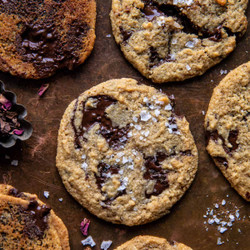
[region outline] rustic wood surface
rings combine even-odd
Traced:
[[[37,81],[19,79],[4,73],[0,73],[0,80],[4,81],[7,90],[11,90],[17,94],[18,102],[26,106],[28,113],[27,119],[32,123],[34,129],[32,137],[23,143],[17,143],[14,148],[8,150],[0,149],[0,182],[11,184],[20,190],[37,194],[41,200],[47,202],[62,219],[69,230],[71,249],[84,249],[80,241],[85,238],[79,230],[81,220],[85,217],[89,218],[91,222],[89,233],[98,245],[93,249],[100,249],[101,240],[113,240],[111,249],[135,236],[143,234],[155,235],[182,242],[197,250],[226,249],[250,249],[250,223],[249,219],[250,213],[250,206],[234,190],[216,167],[205,149],[205,138],[203,125],[204,117],[203,112],[207,110],[208,105],[213,89],[224,76],[220,74],[220,70],[231,70],[249,60],[249,45],[250,31],[240,40],[234,52],[219,64],[206,72],[203,76],[197,77],[183,82],[154,85],[146,79],[126,61],[115,42],[111,32],[109,16],[111,0],[97,0],[97,37],[94,50],[86,62],[74,71],[61,71],[49,79]],[[143,83],[151,85],[169,94],[175,94],[178,113],[185,115],[190,124],[199,152],[199,169],[196,177],[191,187],[181,200],[173,208],[170,214],[150,224],[131,228],[113,224],[100,220],[79,205],[67,192],[62,183],[55,165],[57,134],[61,118],[68,104],[82,92],[97,84],[110,79],[128,77],[134,78]],[[237,220],[230,229],[223,234],[219,233],[216,226],[203,224],[207,219],[203,217],[208,208],[212,208],[214,203],[220,203],[224,198],[227,202],[225,206],[220,206],[218,212],[230,210],[235,211],[238,206],[241,220]],[[49,89],[42,98],[38,97],[37,92],[42,83],[50,83]],[[218,236],[226,243],[220,246],[216,245]],[[42,195],[45,190],[51,192],[48,200]],[[18,160],[18,166],[11,165],[11,160]],[[12,159],[5,159],[6,153]],[[62,203],[57,199],[63,198]],[[248,17],[250,13],[248,8]]]

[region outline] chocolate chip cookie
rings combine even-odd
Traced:
[[[197,150],[186,119],[175,114],[173,96],[169,97],[156,89],[145,85],[139,85],[136,80],[125,78],[104,82],[86,91],[70,104],[66,110],[61,122],[58,139],[57,166],[64,184],[71,195],[93,214],[105,220],[130,226],[142,224],[152,221],[168,213],[170,209],[182,196],[189,187],[195,176],[198,161]]]
[[[36,195],[25,193],[21,193],[16,189],[8,185],[0,184],[0,249],[57,249],[68,250],[70,249],[69,245],[68,232],[61,219],[57,217],[51,208],[38,199]]]
[[[57,69],[64,68],[72,69],[82,63],[88,57],[93,47],[95,38],[96,0],[29,0],[25,1],[11,0],[6,1],[0,0],[0,70],[4,71],[23,78],[30,78],[37,79],[49,77],[55,73]]]
[[[156,83],[160,83],[172,81],[180,81],[202,74],[211,67],[218,63],[230,53],[235,48],[236,40],[236,36],[241,36],[245,33],[247,26],[247,20],[245,14],[248,0],[225,1],[213,0],[117,0],[113,0],[112,3],[111,19],[114,37],[128,61],[146,77]]]
[[[128,241],[117,248],[114,250],[146,250],[150,249],[157,250],[192,250],[191,248],[181,243],[173,242],[174,243],[169,243],[166,239],[152,236],[138,236]]]
[[[250,61],[249,61],[230,72],[220,83],[214,90],[205,119],[205,130],[206,128],[208,142],[207,149],[216,164],[230,183],[242,197],[248,201],[250,201],[250,121]]]

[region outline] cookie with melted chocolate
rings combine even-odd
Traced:
[[[130,249],[143,250],[148,249],[167,250],[191,250],[193,249],[187,246],[182,243],[174,242],[168,242],[166,239],[153,236],[145,235],[142,236],[138,236],[126,242],[120,246],[115,249],[116,250],[126,250]]]
[[[70,0],[60,1],[50,0],[46,1],[40,0],[35,0],[24,1],[12,0],[6,1],[0,0],[0,35],[1,39],[0,46],[0,70],[4,71],[23,78],[38,79],[49,77],[55,73],[58,69],[65,68],[71,70],[85,61],[93,49],[95,38],[96,0]]]
[[[242,36],[245,32],[247,28],[247,20],[245,15],[245,11],[247,7],[248,0],[227,1],[222,4],[214,0],[176,0],[172,1],[166,0],[112,0],[112,9],[110,14],[113,32],[116,41],[119,45],[127,60],[146,77],[156,83],[160,83],[174,81],[181,81],[204,73],[211,67],[217,64],[230,53],[234,50],[236,43],[236,37]]]
[[[57,217],[51,208],[38,199],[36,195],[20,192],[12,186],[0,184],[0,249],[57,249],[68,250],[70,249],[69,245],[68,232],[65,226],[59,217]]]
[[[250,128],[250,61],[231,71],[219,84],[214,90],[209,105],[205,120],[205,126],[207,138],[207,151],[212,157],[215,163],[219,168],[235,190],[246,200],[250,201]]]
[[[124,79],[111,80],[100,84],[86,91],[70,104],[64,113],[59,130],[57,155],[56,164],[64,184],[71,195],[83,206],[97,216],[105,220],[130,226],[148,223],[168,213],[170,209],[182,196],[189,187],[195,176],[198,161],[197,150],[186,119],[175,114],[174,109],[173,96],[169,97],[152,87],[140,84],[136,80],[124,78]]]

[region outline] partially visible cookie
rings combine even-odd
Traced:
[[[120,45],[121,49],[128,61],[146,77],[156,83],[160,83],[172,81],[181,81],[202,74],[211,67],[218,63],[230,53],[235,48],[236,36],[242,36],[245,32],[247,28],[247,20],[245,15],[245,11],[247,7],[248,0],[225,1],[207,0],[176,0],[172,1],[168,0],[113,0],[112,3],[111,19],[113,32],[116,42]]]
[[[8,185],[0,184],[0,249],[58,249],[66,250],[70,249],[69,244],[68,232],[65,226],[59,217],[57,217],[51,208],[38,199],[36,195],[25,193],[20,193],[14,188]]]
[[[230,72],[220,83],[214,90],[205,119],[205,128],[207,132],[208,141],[207,150],[212,157],[215,163],[220,169],[230,183],[242,197],[248,201],[250,201],[250,124],[250,62],[247,62]]]
[[[95,38],[96,5],[95,0],[29,0],[25,1],[13,0],[8,1],[0,1],[0,70],[4,71],[23,78],[29,78],[38,79],[48,77],[54,74],[57,69],[64,68],[72,69],[84,62],[92,50],[94,44]]]
[[[186,119],[175,114],[173,100],[163,93],[152,87],[140,84],[135,80],[126,78],[104,82],[86,91],[70,104],[66,110],[61,122],[58,138],[58,146],[56,164],[64,184],[71,195],[93,214],[105,220],[115,223],[125,224],[130,226],[148,223],[168,213],[170,209],[182,196],[188,188],[195,177],[198,159],[197,150]]]
[[[166,239],[152,236],[138,236],[128,241],[115,249],[116,250],[150,250],[148,249],[156,250],[191,250],[193,249],[181,243],[173,242],[174,243],[169,243]]]

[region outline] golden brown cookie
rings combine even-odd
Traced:
[[[0,248],[3,249],[57,249],[68,250],[70,249],[69,244],[68,232],[65,226],[59,217],[57,217],[51,208],[38,199],[36,195],[27,193],[20,193],[14,188],[8,185],[0,184]]]
[[[0,1],[0,70],[4,71],[23,78],[28,78],[37,79],[49,77],[55,73],[57,69],[64,68],[72,69],[85,61],[94,46],[95,36],[96,5],[95,0],[30,0],[24,1],[12,0]]]
[[[116,250],[150,250],[148,249],[157,250],[192,250],[191,248],[181,243],[173,242],[173,244],[168,242],[166,239],[153,236],[138,236],[128,241],[115,249]]]
[[[191,184],[197,171],[198,159],[197,150],[186,119],[175,114],[173,97],[168,96],[152,87],[140,84],[136,80],[125,78],[104,82],[86,91],[70,104],[66,110],[61,122],[58,138],[57,166],[64,184],[71,195],[82,205],[95,215],[105,220],[130,226],[148,223],[170,212],[170,208],[180,199]]]
[[[205,120],[205,128],[207,132],[208,142],[207,149],[216,164],[230,183],[242,197],[248,201],[250,201],[250,124],[250,62],[248,62],[231,71],[220,83],[214,90],[209,105]]]
[[[172,81],[180,81],[202,74],[210,68],[218,63],[230,53],[235,48],[236,40],[236,36],[241,36],[245,33],[247,26],[247,20],[245,15],[245,11],[247,7],[248,0],[223,1],[209,0],[143,0],[112,0],[112,5],[111,18],[113,33],[116,41],[119,45],[127,60],[146,77],[156,83],[160,83]]]

